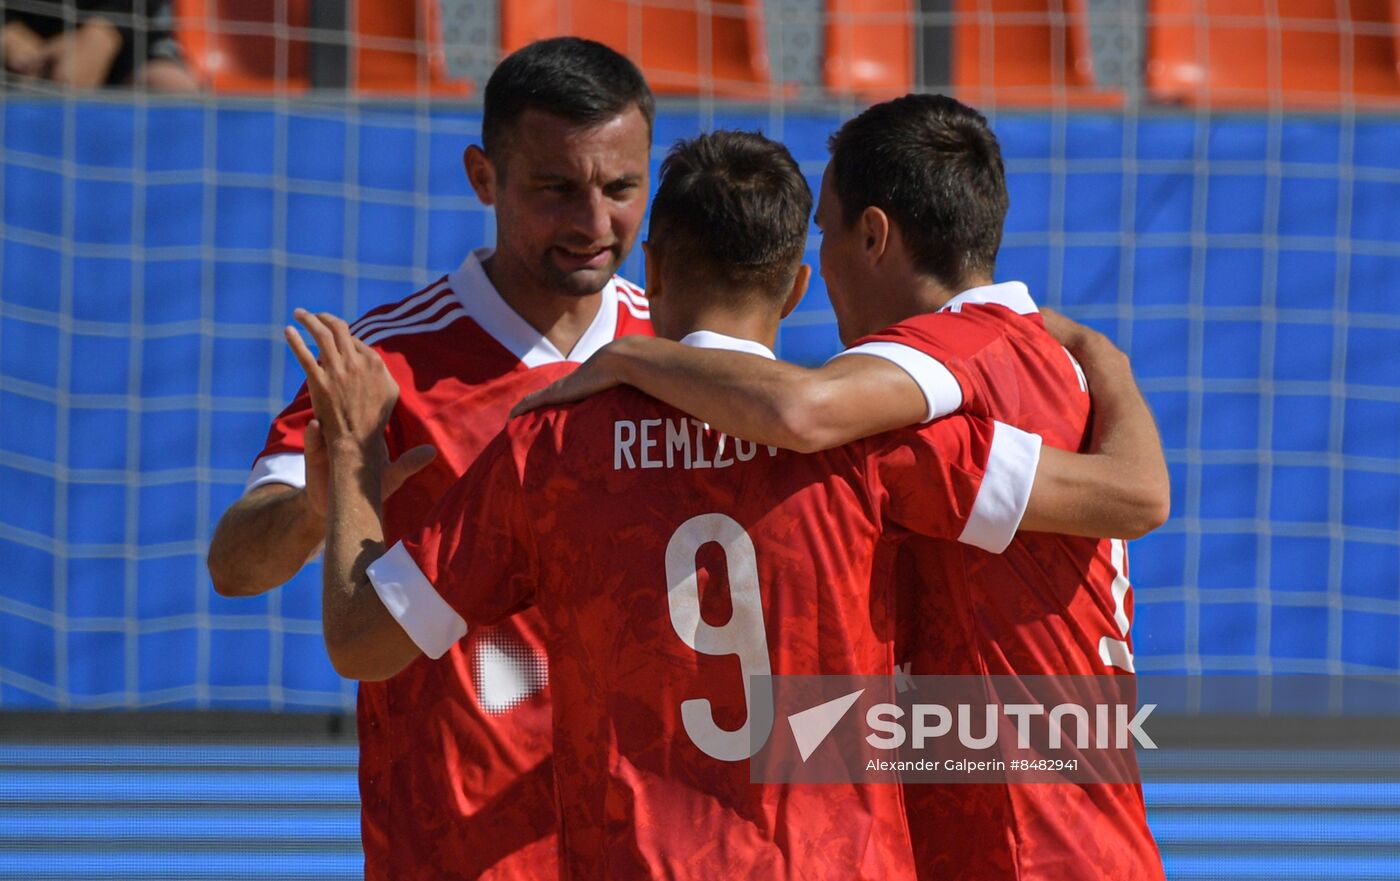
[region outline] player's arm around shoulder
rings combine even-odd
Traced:
[[[663,339],[634,336],[611,342],[573,373],[522,401],[514,412],[575,401],[620,384],[629,385],[682,410],[730,436],[804,453],[820,451],[896,428],[928,421],[928,403],[920,386],[902,367],[881,358],[862,357],[838,358],[814,370],[748,353],[698,348]]]
[[[1170,483],[1160,438],[1151,412],[1134,379],[1127,356],[1105,336],[1047,309],[1043,311],[1047,329],[1070,351],[1083,369],[1093,405],[1092,444],[1088,454],[1078,455],[1047,447],[1043,452],[1031,504],[1026,513],[1023,529],[1096,537],[1136,539],[1163,525],[1170,514]]]

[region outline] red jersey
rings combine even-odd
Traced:
[[[427,525],[370,566],[370,578],[390,611],[425,652],[435,653],[457,636],[533,605],[546,621],[555,713],[555,766],[566,874],[585,879],[685,878],[802,879],[813,881],[913,878],[913,866],[900,789],[892,784],[775,785],[750,783],[749,757],[770,731],[755,731],[750,675],[893,674],[893,612],[887,578],[870,587],[881,532],[898,524],[953,541],[969,533],[1010,537],[1018,521],[975,524],[983,479],[1030,485],[1034,471],[1005,475],[992,449],[1020,443],[1039,448],[1039,439],[989,420],[962,417],[808,456],[729,438],[634,389],[619,387],[573,406],[515,418],[437,508]],[[756,344],[702,332],[682,342],[768,352]]]
[[[358,698],[362,834],[368,881],[437,881],[483,877],[500,881],[555,878],[558,873],[548,678],[539,614],[527,613],[475,631],[465,640],[449,647],[441,664],[422,658],[388,681],[361,683]],[[384,503],[385,535],[390,543],[410,533],[499,431],[514,403],[573,369],[562,354],[503,301],[480,267],[489,250],[471,255],[458,270],[403,301],[374,309],[352,325],[352,331],[380,353],[401,390],[386,431],[391,457],[426,443],[439,451],[430,466],[414,475]],[[275,420],[249,486],[266,483],[305,484],[303,431],[312,414],[306,387]],[[579,362],[619,335],[651,333],[645,299],[640,290],[616,278],[603,291],[598,315],[567,358]]]
[[[912,662],[912,674],[1048,675],[1132,675],[1130,626],[1132,603],[1124,542],[1021,532],[1002,554],[994,556],[962,544],[911,537],[899,554],[896,580],[901,583],[901,659]],[[1001,787],[912,785],[905,788],[922,877],[942,881],[996,879],[1162,879],[1162,862],[1148,827],[1140,785],[1012,784]],[[931,417],[955,410],[1001,420],[1042,436],[1047,445],[1078,451],[1089,436],[1090,400],[1082,372],[1067,351],[1049,335],[1024,285],[1015,282],[972,289],[954,298],[939,312],[916,316],[864,339],[846,352],[884,357],[904,367],[925,390]]]

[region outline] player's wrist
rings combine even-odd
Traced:
[[[337,498],[344,499],[346,492],[361,495],[377,507],[382,502],[384,472],[388,465],[388,455],[384,443],[380,439],[378,443],[358,444],[345,443],[342,447],[330,446],[330,507],[335,508]]]
[[[367,466],[381,466],[387,462],[387,454],[382,437],[359,438],[346,434],[327,441],[327,452],[332,470],[357,469]]]

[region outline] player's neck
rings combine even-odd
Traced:
[[[596,317],[601,301],[600,293],[575,295],[563,294],[554,289],[544,288],[532,277],[527,274],[513,271],[509,264],[489,258],[483,265],[483,269],[495,289],[508,306],[544,337],[562,354],[568,355]]]
[[[992,283],[990,279],[979,275],[968,277],[955,287],[949,287],[934,277],[917,272],[906,284],[901,285],[905,295],[892,298],[895,309],[889,323],[896,323],[916,315],[932,313],[941,309],[956,296],[967,290]]]
[[[665,328],[665,335],[678,340],[695,331],[708,331],[740,339],[758,342],[771,350],[775,347],[778,325],[777,319],[770,315],[760,315],[749,312],[737,312],[730,310],[708,310],[686,318],[676,320]]]

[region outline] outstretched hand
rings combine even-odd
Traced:
[[[306,494],[312,508],[324,516],[328,509],[329,466],[328,445],[347,440],[363,449],[373,443],[382,443],[383,432],[398,396],[398,387],[378,353],[353,335],[344,321],[329,313],[313,314],[300,309],[293,312],[298,322],[313,336],[322,355],[314,357],[297,330],[289,325],[284,331],[288,344],[308,376],[308,387],[316,417],[308,424],[305,435]],[[382,469],[382,498],[387,498],[411,476],[436,458],[436,450],[428,444],[411,449]]]
[[[611,343],[601,349],[571,373],[544,388],[526,395],[509,413],[512,418],[534,410],[576,402],[621,384],[621,380],[607,365],[607,349],[617,343]]]
[[[290,326],[284,328],[284,336],[307,376],[310,396],[324,442],[330,448],[347,441],[363,448],[380,439],[400,391],[378,353],[353,335],[344,321],[328,313],[313,314],[298,308],[293,315],[316,342],[320,357],[314,356],[296,329]]]

